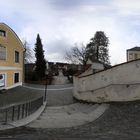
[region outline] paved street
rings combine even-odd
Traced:
[[[91,123],[88,123],[85,125],[70,128],[54,129],[33,129],[25,127],[17,128],[18,129],[11,130],[4,132],[0,132],[0,137],[19,140],[28,140],[32,139],[37,140],[84,140],[139,140],[140,138],[140,102],[138,101],[139,102],[121,103],[117,103],[111,104],[109,109],[99,118],[95,121]]]
[[[75,100],[73,100],[72,92],[73,88],[73,85],[71,84],[67,84],[65,85],[48,85],[47,90],[47,105],[50,106],[57,106],[66,105],[70,104],[75,103]],[[32,89],[33,91],[37,91],[43,94],[44,94],[45,90],[44,92],[45,86],[43,85],[39,85],[25,84],[24,86],[29,89]]]
[[[105,111],[105,113],[95,121],[89,123],[89,122],[83,125],[67,128],[35,128],[29,128],[28,126],[24,127],[16,128],[12,130],[0,131],[0,139],[8,139],[13,140],[11,139],[22,140],[29,140],[31,139],[38,140],[88,140],[139,140],[140,138],[140,101],[135,101],[137,102],[121,103],[111,103],[109,109]],[[53,107],[57,106],[60,104],[66,105],[75,103],[75,101],[73,101],[72,94],[72,85],[62,85],[53,86],[47,88],[49,89],[47,95],[49,101],[50,99],[49,105]],[[35,90],[38,95],[44,94],[44,91],[43,86],[29,85],[33,88],[38,88],[38,90],[32,89],[32,90],[34,94]],[[70,92],[66,92],[66,90],[58,90],[62,92],[56,92],[56,90],[54,90],[60,88],[58,87],[65,88]],[[61,95],[66,94],[67,95],[62,97],[60,98],[57,97]],[[31,89],[30,89],[26,87],[26,91],[31,90]],[[69,96],[72,98],[67,98],[66,96]],[[65,102],[65,97],[66,99],[67,102]]]

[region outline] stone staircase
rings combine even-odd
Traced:
[[[108,105],[106,104],[96,104],[78,103],[74,103],[74,104],[62,106],[52,107],[47,107],[42,115],[35,121],[29,124],[28,127],[35,128],[61,128],[72,127],[82,125],[93,121],[98,118],[98,117],[104,113],[104,112],[108,107]]]
[[[67,77],[63,76],[54,76],[53,78],[52,85],[60,85],[69,84],[71,82],[69,82]]]

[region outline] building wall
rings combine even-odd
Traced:
[[[100,102],[125,101],[129,101],[136,100],[140,99],[140,60],[136,60],[131,62],[120,65],[117,66],[107,70],[94,74],[86,76],[80,77],[74,77],[74,97],[80,100],[83,100],[89,102]]]
[[[3,73],[6,75],[6,84],[5,88],[7,89],[13,87],[17,85],[21,85],[22,83],[23,67],[23,51],[24,51],[22,43],[18,37],[12,29],[6,25],[2,23],[0,23],[0,30],[2,30],[6,31],[6,37],[4,37],[0,36],[0,44],[5,47],[6,47],[6,60],[0,60],[0,74]],[[14,73],[20,73],[19,83],[18,81],[18,83],[14,83]],[[19,53],[19,61],[17,64],[15,61],[15,51],[18,51]]]
[[[133,60],[140,59],[140,51],[127,51],[127,61],[132,61]]]

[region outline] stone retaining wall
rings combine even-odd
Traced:
[[[135,61],[124,63],[117,66],[115,66],[110,69],[93,74],[85,76],[82,76],[74,77],[74,92],[73,96],[78,99],[90,102],[103,102],[122,101],[131,101],[140,99],[140,60],[135,60]]]

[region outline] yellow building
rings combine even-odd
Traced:
[[[140,59],[140,47],[137,47],[137,46],[133,48],[127,50],[127,61],[132,61],[133,60]]]
[[[0,23],[0,89],[9,89],[17,86],[22,85],[23,73],[23,56],[24,50],[23,45],[21,41],[15,32],[7,25],[3,23]]]

